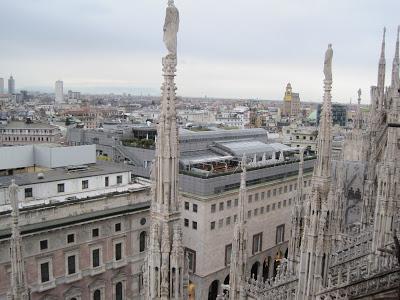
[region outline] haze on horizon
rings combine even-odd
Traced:
[[[376,83],[377,70],[383,26],[387,26],[386,52],[387,78],[389,83],[395,42],[395,34],[399,20],[400,0],[335,0],[304,0],[300,1],[280,0],[201,0],[175,0],[181,19],[178,50],[179,59],[177,82],[179,95],[198,97],[281,99],[288,81],[304,101],[317,101],[322,98],[323,58],[328,43],[332,43],[334,51],[333,66],[333,101],[348,102],[351,96],[355,100],[358,87],[363,90],[363,104],[369,103],[369,87]],[[161,82],[161,57],[166,53],[161,37],[167,0],[38,0],[34,1],[14,0],[3,0],[0,22],[3,31],[0,36],[2,48],[0,60],[0,77],[8,78],[11,73],[16,79],[17,89],[25,87],[45,87],[51,89],[57,79],[63,79],[65,91],[72,87],[84,92],[97,87],[100,91],[129,90],[133,87],[158,93]]]

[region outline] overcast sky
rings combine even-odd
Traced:
[[[383,26],[387,26],[387,70],[390,75],[395,42],[396,28],[400,21],[400,0],[175,0],[180,12],[181,20],[178,44],[179,60],[177,81],[179,94],[185,96],[197,96],[272,99],[282,99],[286,83],[290,81],[295,92],[299,92],[301,99],[318,101],[322,98],[323,62],[324,54],[328,43],[333,43],[333,97],[335,101],[346,102],[351,98],[355,99],[358,88],[363,90],[363,103],[369,103],[369,86],[376,83],[377,67]],[[17,88],[28,87],[52,87],[57,79],[63,79],[65,90],[72,88],[88,91],[95,86],[102,90],[130,91],[132,87],[139,87],[157,94],[161,83],[161,57],[166,53],[162,40],[162,29],[167,0],[0,0],[0,77],[7,77],[12,73],[16,79]]]

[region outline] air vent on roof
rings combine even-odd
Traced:
[[[38,173],[37,176],[38,179],[44,179],[44,174],[42,173]]]
[[[73,172],[87,170],[88,168],[88,166],[86,165],[81,165],[77,166],[70,166],[66,167],[66,170],[70,172]]]

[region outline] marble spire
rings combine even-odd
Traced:
[[[297,189],[293,207],[292,206],[291,221],[292,226],[291,229],[291,236],[289,242],[289,249],[288,253],[289,267],[292,274],[295,274],[300,256],[300,250],[301,242],[303,234],[303,228],[304,224],[303,219],[303,194],[303,178],[304,156],[304,149],[300,147],[299,153],[300,159],[299,164],[299,168],[297,182]]]
[[[151,217],[151,228],[149,240],[149,247],[145,264],[145,280],[146,284],[144,288],[145,299],[158,299],[165,300],[169,299],[184,300],[188,284],[187,267],[185,263],[182,235],[178,180],[179,172],[179,151],[176,106],[176,86],[174,80],[176,75],[177,57],[177,34],[179,26],[179,13],[172,0],[170,0],[167,7],[164,28],[164,40],[168,53],[162,60],[164,81],[162,85],[161,110],[158,122],[155,160],[152,167],[151,177],[152,185],[152,200],[150,213]]]
[[[236,300],[241,299],[241,290],[245,281],[247,256],[247,244],[248,238],[247,227],[245,223],[245,204],[247,199],[246,176],[246,157],[244,153],[241,164],[242,171],[239,193],[239,210],[238,219],[234,229],[234,236],[232,244],[232,249],[230,267],[230,281],[229,286],[230,290],[229,297],[230,300]]]
[[[392,80],[391,84],[393,88],[398,89],[400,88],[400,84],[399,71],[400,67],[399,48],[399,42],[400,26],[398,26],[397,31],[397,37],[395,49],[395,53],[393,61],[392,70]]]
[[[298,288],[296,298],[298,300],[308,300],[316,298],[316,294],[327,282],[327,268],[329,261],[332,238],[332,223],[330,211],[333,205],[330,201],[329,193],[331,182],[331,162],[332,132],[331,92],[332,84],[332,71],[331,67],[332,63],[333,51],[330,44],[325,55],[325,59],[324,72],[325,76],[324,83],[324,99],[318,133],[317,153],[317,160],[314,167],[313,177],[312,181],[311,194],[306,206],[304,236],[301,247]]]
[[[381,52],[379,61],[378,76],[378,88],[383,89],[385,84],[385,71],[386,67],[385,50],[385,41],[386,31],[386,27],[384,27],[383,31],[383,35],[381,47]]]
[[[8,296],[9,300],[28,300],[28,292],[25,274],[24,262],[22,248],[22,239],[20,234],[19,223],[19,216],[18,193],[18,187],[13,179],[12,182],[8,189],[9,193],[9,197],[12,208],[11,217],[12,217],[11,232],[12,230],[10,251],[11,259],[11,283],[12,289]]]

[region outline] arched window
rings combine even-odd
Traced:
[[[114,299],[118,300],[122,300],[123,298],[123,286],[121,282],[118,282],[115,287],[115,292],[116,298]]]
[[[146,247],[146,238],[147,234],[146,231],[142,231],[140,234],[140,252],[141,252],[145,251]]]
[[[93,295],[93,300],[101,300],[101,293],[99,289],[95,290],[95,291]]]

